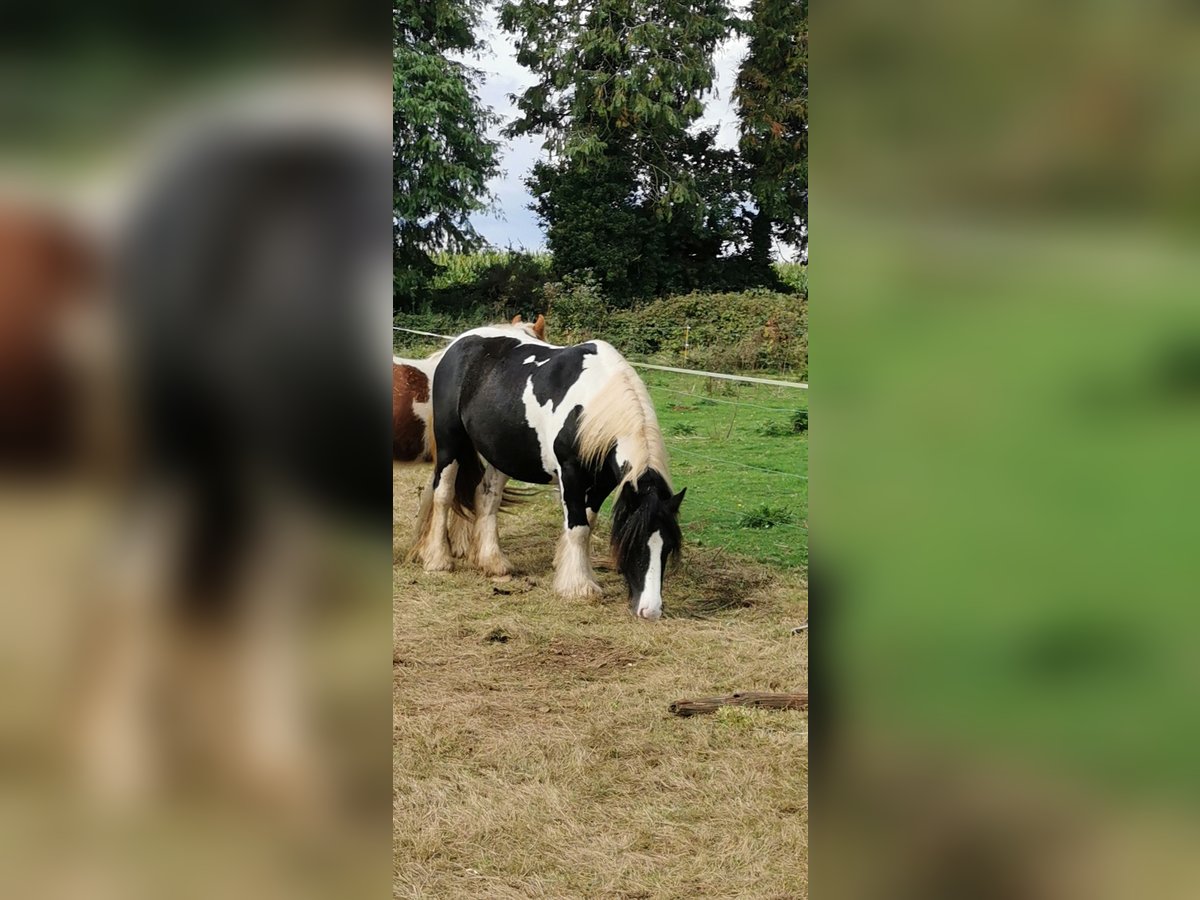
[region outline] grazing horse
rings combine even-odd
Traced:
[[[432,462],[433,436],[430,387],[434,371],[443,350],[425,359],[419,360],[393,357],[393,459],[402,462]],[[544,316],[540,314],[533,325],[525,324],[520,315],[515,316],[510,324],[543,341],[546,327]]]
[[[439,360],[433,385],[435,464],[428,488],[424,494],[412,556],[422,560],[427,571],[447,570],[453,565],[446,529],[454,508],[475,513],[471,560],[487,575],[504,575],[511,566],[499,548],[496,517],[507,478],[559,486],[565,524],[555,556],[555,592],[568,599],[600,596],[590,560],[590,534],[603,501],[616,489],[611,543],[615,561],[626,582],[631,608],[642,619],[657,620],[662,614],[662,586],[667,560],[679,553],[682,538],[677,515],[685,491],[672,494],[665,446],[647,390],[627,361],[608,342],[596,341],[561,348],[508,328],[485,327],[458,336]]]

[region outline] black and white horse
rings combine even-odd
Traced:
[[[590,535],[603,502],[616,489],[611,543],[615,561],[628,586],[631,608],[642,619],[655,620],[661,616],[663,578],[668,560],[679,553],[682,538],[677,516],[685,491],[673,494],[665,449],[649,393],[630,365],[612,346],[600,340],[559,348],[514,327],[494,326],[471,330],[456,338],[438,362],[433,385],[433,415],[436,452],[433,475],[423,497],[413,553],[428,571],[447,570],[453,565],[446,524],[453,507],[474,514],[471,561],[490,576],[507,574],[511,566],[499,548],[496,517],[507,479],[558,484],[565,522],[555,557],[555,592],[570,599],[601,595],[590,561]]]

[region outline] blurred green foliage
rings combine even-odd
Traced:
[[[1098,792],[1200,808],[1198,627],[1200,558],[1195,551],[1200,449],[1200,309],[1194,300],[1200,265],[1190,234],[1199,222],[1194,70],[1200,60],[1200,15],[1181,4],[889,4],[852,0],[825,7],[819,20],[826,115],[811,154],[821,180],[817,391],[821,551],[831,595],[813,595],[828,670],[820,678],[839,692],[844,720],[915,746],[970,749],[969,757],[1088,783]]]

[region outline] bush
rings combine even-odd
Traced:
[[[795,411],[787,421],[772,420],[762,423],[756,431],[761,435],[771,437],[786,437],[807,432],[808,428],[808,411],[803,409]]]
[[[440,256],[425,300],[415,308],[406,307],[394,317],[396,324],[450,335],[490,322],[504,321],[519,313],[531,320],[539,311],[547,315],[550,340],[564,345],[595,338],[607,339],[622,352],[635,358],[655,357],[667,363],[717,371],[774,370],[807,377],[807,295],[802,291],[792,293],[763,289],[729,292],[696,292],[644,301],[627,310],[612,302],[591,272],[585,272],[552,281],[553,262],[549,254],[494,251],[473,254]],[[781,278],[803,285],[805,267],[793,264],[776,266]]]
[[[542,304],[545,308],[548,325],[557,343],[569,344],[600,337],[608,337],[611,311],[598,283],[588,272],[580,276],[568,276],[561,281],[548,284],[542,290]]]
[[[807,375],[807,298],[799,295],[760,290],[731,293],[695,293],[658,299],[627,310],[612,310],[595,281],[566,280],[545,287],[548,322],[555,340],[568,343],[597,338],[606,339],[627,355],[664,358],[668,362],[719,371],[769,369]]]
[[[434,259],[437,269],[430,282],[423,310],[416,311],[454,315],[460,318],[471,318],[475,323],[508,319],[518,313],[528,318],[540,307],[543,286],[551,280],[552,260],[548,253],[534,254],[515,251],[485,251],[472,254],[441,254]]]
[[[808,292],[807,271],[807,264],[797,263],[777,263],[774,267],[778,278],[790,289],[807,297]]]

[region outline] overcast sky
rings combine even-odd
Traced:
[[[479,233],[493,245],[533,250],[545,248],[545,237],[533,212],[528,209],[532,199],[522,182],[540,154],[541,137],[526,137],[510,140],[500,139],[502,148],[501,174],[488,184],[496,200],[496,210],[490,214],[473,216],[472,220]],[[511,37],[498,28],[496,11],[489,6],[482,27],[486,48],[481,58],[467,62],[483,72],[479,90],[482,101],[501,117],[502,123],[490,132],[498,140],[500,127],[516,118],[516,108],[507,95],[520,93],[533,82],[533,76],[516,62]],[[747,38],[737,36],[720,46],[714,56],[717,77],[715,92],[705,98],[705,112],[700,122],[701,127],[719,126],[718,141],[724,147],[734,147],[737,137],[737,122],[731,99],[737,69],[746,52]],[[730,4],[736,9],[746,6],[744,1]]]

